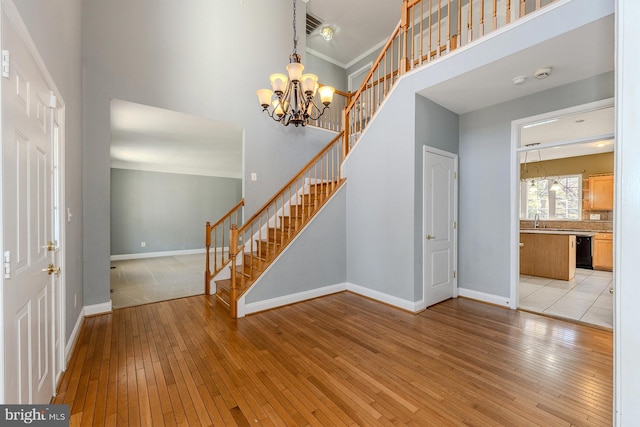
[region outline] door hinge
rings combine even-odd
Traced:
[[[457,172],[453,172],[453,178],[454,180],[457,179]]]
[[[11,258],[10,251],[5,251],[4,253],[3,262],[4,278],[6,279],[10,279],[11,277]]]
[[[54,94],[52,90],[50,93],[49,104],[49,108],[55,109],[57,106],[57,98],[55,94]]]
[[[456,272],[454,269],[453,273],[453,277],[455,280],[456,276]]]
[[[10,76],[10,54],[8,50],[2,50],[2,77],[7,78],[11,77]]]
[[[457,223],[455,220],[453,223],[453,229],[456,229],[457,227]]]

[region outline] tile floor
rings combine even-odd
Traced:
[[[204,285],[205,255],[200,253],[195,255],[186,255],[115,261],[111,261],[111,298],[113,308],[127,307],[199,294],[203,293]]]
[[[520,308],[531,311],[566,318],[613,329],[613,295],[608,291],[613,285],[613,273],[609,272],[584,269],[577,269],[574,279],[570,281],[564,281],[532,276],[521,275],[519,291],[520,301]]]

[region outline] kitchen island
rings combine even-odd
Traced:
[[[576,231],[567,231],[546,229],[520,230],[520,274],[563,280],[570,280],[574,278],[576,269]],[[581,236],[589,233],[580,232]]]

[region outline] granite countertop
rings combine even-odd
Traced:
[[[522,233],[547,234],[555,234],[570,235],[585,236],[592,237],[599,233],[610,233],[613,231],[598,230],[600,231],[580,230],[567,230],[561,229],[539,228],[535,229],[520,229],[521,234]]]

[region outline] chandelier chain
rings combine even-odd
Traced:
[[[293,54],[297,53],[297,43],[298,41],[296,29],[296,0],[293,0],[293,41],[294,45]]]

